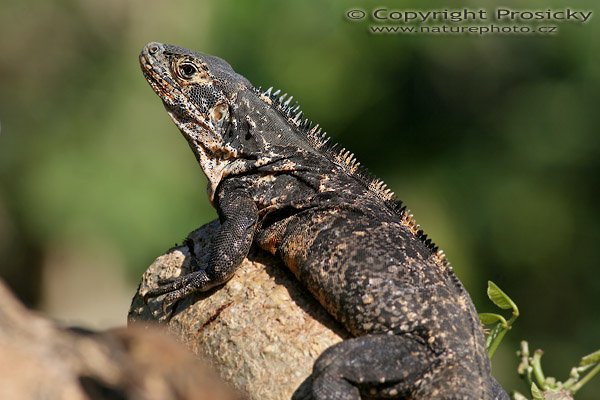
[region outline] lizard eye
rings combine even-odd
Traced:
[[[188,80],[192,78],[198,71],[197,67],[193,64],[188,62],[183,62],[185,63],[182,63],[178,66],[177,71],[180,77]]]

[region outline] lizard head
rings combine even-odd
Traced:
[[[172,45],[151,42],[144,47],[139,58],[143,73],[152,88],[161,99],[170,116],[181,131],[193,150],[214,191],[222,177],[224,167],[238,157],[239,149],[224,139],[232,122],[231,107],[240,92],[247,91],[253,87],[245,78],[233,71],[230,65],[220,58],[195,52]]]
[[[186,138],[209,181],[209,197],[213,202],[216,189],[223,178],[230,175],[243,173],[255,168],[261,168],[262,174],[270,167],[272,171],[277,160],[288,160],[294,156],[310,153],[325,145],[327,140],[317,125],[312,130],[308,120],[302,120],[298,105],[291,103],[292,98],[270,89],[264,92],[253,87],[248,80],[234,71],[229,64],[220,58],[195,52],[175,46],[153,42],[146,45],[140,55],[140,64],[145,77],[153,89],[161,99],[170,116]],[[279,171],[296,169],[296,163],[286,162],[278,166]],[[332,155],[343,160],[348,159],[349,152]],[[356,168],[353,163],[348,168]]]

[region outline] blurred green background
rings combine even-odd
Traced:
[[[257,86],[276,86],[296,96],[307,116],[324,126],[336,140],[348,148],[407,203],[423,227],[445,251],[482,312],[495,310],[484,295],[488,278],[508,292],[521,308],[522,316],[493,360],[495,373],[507,389],[523,388],[515,375],[517,342],[523,338],[545,350],[546,373],[564,378],[579,357],[600,347],[600,277],[596,255],[600,228],[598,197],[600,162],[600,15],[585,24],[562,23],[556,36],[502,35],[485,36],[371,35],[367,23],[345,20],[345,10],[387,4],[391,9],[481,7],[479,2],[354,1],[140,1],[30,1],[2,0],[0,8],[0,274],[29,306],[35,307],[60,320],[98,328],[124,324],[127,308],[140,276],[149,263],[193,229],[216,217],[205,196],[205,180],[189,148],[138,71],[137,53],[145,43],[153,40],[177,44],[223,57]],[[559,1],[501,2],[517,8],[565,8]],[[577,398],[594,399],[600,391],[599,377]],[[569,7],[597,11],[596,2],[572,0]],[[484,8],[493,11],[495,3],[489,1]]]

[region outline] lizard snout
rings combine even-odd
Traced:
[[[157,42],[149,42],[144,48],[144,52],[146,52],[151,55],[154,55],[162,50],[163,50],[163,45]]]

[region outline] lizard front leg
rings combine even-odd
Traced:
[[[168,304],[178,301],[192,293],[200,291],[206,291],[229,280],[248,253],[253,240],[258,218],[257,206],[244,190],[223,187],[219,189],[218,204],[218,209],[221,222],[221,227],[210,249],[210,254],[208,264],[189,274],[172,279],[160,282],[158,287],[147,292],[143,298],[147,299],[167,293],[163,303]]]

